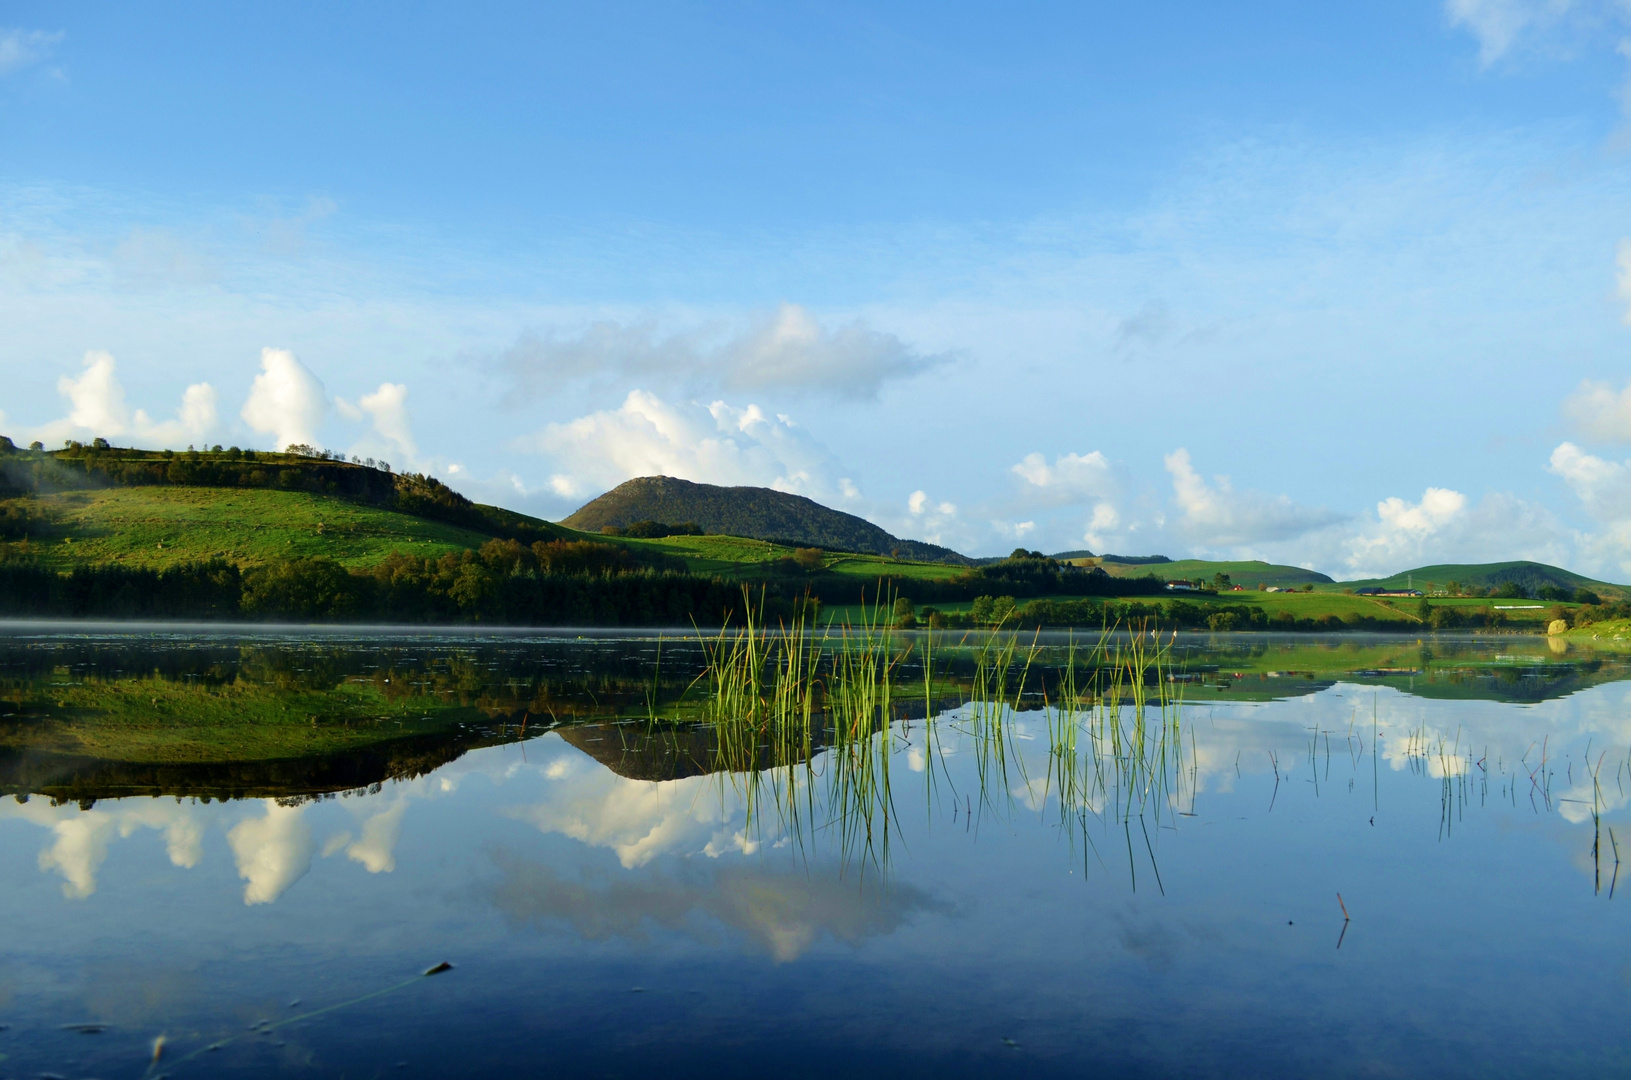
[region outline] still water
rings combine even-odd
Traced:
[[[1004,705],[977,700],[966,650],[938,641],[925,687],[919,646],[901,662],[892,723],[861,766],[818,738],[802,753],[730,752],[719,733],[686,718],[684,695],[703,658],[682,636],[249,634],[13,626],[0,635],[0,968],[0,1077],[662,1075],[1556,1077],[1631,1075],[1631,934],[1619,850],[1631,861],[1631,667],[1622,656],[1532,639],[1178,638],[1158,683],[1179,702],[1147,706],[1153,730],[1134,761],[1105,732],[1057,711],[1060,640],[1036,657],[1023,694]]]

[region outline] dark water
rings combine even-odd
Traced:
[[[927,1076],[1609,1076],[1631,1074],[1631,934],[1616,852],[1631,860],[1631,670],[1619,656],[1525,639],[1451,640],[1202,638],[1180,643],[1167,687],[1185,698],[1153,769],[1104,770],[1072,792],[1046,677],[994,729],[966,698],[968,657],[940,643],[941,689],[900,700],[888,747],[887,794],[859,794],[833,749],[752,758],[758,769],[720,771],[720,736],[695,723],[654,723],[701,668],[696,648],[655,639],[54,633],[33,627],[0,642],[0,1076],[922,1075]]]

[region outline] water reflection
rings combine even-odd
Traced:
[[[1248,1075],[1475,1075],[1544,1067],[1566,1051],[1578,1075],[1610,1072],[1631,1048],[1616,1019],[1631,962],[1617,875],[1631,783],[1631,681],[1615,655],[1552,654],[1542,642],[1205,642],[1178,640],[1171,666],[1110,702],[1073,693],[1062,642],[1045,642],[1028,676],[982,685],[971,642],[938,641],[932,682],[894,699],[888,725],[846,742],[820,723],[802,745],[703,724],[682,697],[698,658],[656,643],[450,642],[188,644],[172,659],[113,641],[15,642],[0,695],[5,801],[0,803],[0,917],[11,930],[0,950],[0,1073],[139,1074],[159,1032],[193,1058],[174,1075],[269,1074],[293,1065],[368,1076],[404,1061],[440,1075],[494,1075],[531,1068],[543,1044],[563,1072],[648,1071],[682,1060],[745,1076],[778,1053],[852,1073],[898,1074],[929,1053],[937,1075],[1128,1073]],[[376,1007],[366,997],[444,958],[453,981]],[[347,1010],[262,1035],[298,999]],[[1335,1059],[1289,1047],[1286,1030],[1302,1031]],[[1354,1016],[1391,1033],[1387,1039],[1354,1039]],[[1207,1068],[1222,1046],[1236,1046],[1240,1068]],[[84,1020],[111,1026],[96,1038],[61,1029]],[[899,662],[903,685],[922,679],[913,653]],[[822,1029],[807,1047],[786,1017]]]

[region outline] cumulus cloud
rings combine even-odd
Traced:
[[[1057,457],[1050,465],[1041,453],[1032,452],[1009,470],[1024,482],[1024,493],[1029,500],[1059,504],[1071,504],[1113,497],[1119,488],[1112,465],[1102,452],[1093,451],[1085,455],[1072,453]]]
[[[399,454],[406,460],[415,460],[418,455],[407,404],[408,392],[406,385],[384,382],[373,393],[363,396],[355,405],[342,398],[336,398],[334,403],[338,411],[348,419],[361,420],[366,416],[371,420],[374,433],[384,442],[377,445],[379,450]],[[365,445],[360,449],[372,449]]]
[[[310,828],[304,819],[304,806],[283,806],[274,799],[263,800],[264,816],[244,820],[230,830],[227,838],[235,857],[239,876],[246,881],[243,902],[247,905],[272,903],[309,871],[314,847]]]
[[[45,61],[65,36],[62,32],[49,32],[37,30],[9,29],[0,29],[0,77],[15,74]]]
[[[1415,502],[1392,496],[1378,503],[1374,512],[1339,532],[1340,559],[1350,577],[1386,576],[1417,564],[1447,562],[1482,562],[1528,559],[1556,564],[1570,561],[1573,536],[1549,510],[1506,493],[1492,493],[1475,503],[1464,494],[1450,489],[1431,487]],[[1316,537],[1309,547],[1316,551],[1326,547]]]
[[[50,444],[70,439],[134,437],[135,442],[170,446],[201,441],[217,424],[217,393],[209,383],[192,384],[185,390],[175,419],[155,422],[143,409],[129,410],[114,356],[102,350],[92,350],[83,355],[83,371],[76,377],[63,376],[58,382],[58,391],[69,402],[68,416],[34,429],[34,436]]]
[[[557,496],[572,497],[607,489],[635,476],[664,475],[714,484],[763,486],[819,498],[831,498],[842,490],[833,457],[787,415],[766,415],[756,404],[738,408],[718,400],[705,407],[695,403],[673,405],[646,391],[633,390],[618,409],[597,412],[566,423],[554,424],[519,442],[521,447],[548,456],[557,470],[549,482]]]
[[[1548,470],[1561,478],[1592,516],[1602,521],[1611,521],[1631,517],[1631,463],[1611,461],[1586,452],[1572,442],[1564,442],[1554,449],[1548,464]]]
[[[253,431],[273,436],[275,449],[280,450],[292,444],[317,444],[317,431],[327,414],[329,404],[322,382],[290,351],[267,347],[261,350],[262,373],[256,376],[240,415]]]
[[[1631,441],[1631,385],[1620,391],[1615,391],[1610,383],[1585,379],[1576,391],[1566,399],[1563,405],[1564,415],[1581,434],[1596,441],[1613,442]]]
[[[786,389],[810,391],[848,399],[874,398],[887,381],[914,376],[948,360],[949,356],[922,354],[893,334],[873,330],[857,320],[834,328],[823,327],[805,308],[788,303],[733,333],[720,334],[719,329],[663,335],[655,322],[598,321],[576,335],[526,333],[498,358],[498,366],[514,379],[516,396],[529,397],[545,393],[570,380],[626,378],[745,391]]]
[[[916,538],[935,544],[948,544],[954,542],[953,532],[958,530],[959,522],[957,505],[948,501],[931,499],[924,490],[916,490],[907,499],[907,507],[909,523],[904,531]]]
[[[1466,28],[1479,41],[1481,62],[1487,65],[1498,59],[1510,49],[1522,33],[1553,23],[1568,12],[1572,5],[1571,0],[1447,0],[1445,7],[1451,24]]]
[[[1210,485],[1194,468],[1188,450],[1181,448],[1164,457],[1165,466],[1172,479],[1174,498],[1181,515],[1177,527],[1193,541],[1209,548],[1231,547],[1291,539],[1343,520],[1344,516],[1324,509],[1299,506],[1283,495],[1273,496],[1251,491],[1234,491],[1227,477],[1217,476]]]

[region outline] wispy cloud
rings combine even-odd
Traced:
[[[921,353],[895,335],[871,329],[859,320],[825,327],[804,307],[785,303],[774,312],[749,319],[747,327],[730,332],[718,326],[664,334],[655,321],[598,321],[573,334],[528,332],[496,358],[496,366],[514,381],[513,397],[524,400],[555,390],[562,382],[631,379],[681,386],[704,386],[736,391],[793,390],[847,399],[872,399],[888,381],[913,377],[948,361],[948,356]]]
[[[42,63],[50,57],[58,44],[65,40],[63,32],[14,29],[0,29],[0,77],[15,74]]]
[[[1179,512],[1176,528],[1189,540],[1205,548],[1218,549],[1289,540],[1342,520],[1347,516],[1321,508],[1300,507],[1285,495],[1272,496],[1257,492],[1235,490],[1226,476],[1216,476],[1210,483],[1194,469],[1189,452],[1182,447],[1163,458],[1172,482],[1173,498]]]

